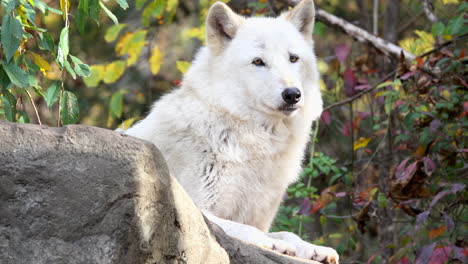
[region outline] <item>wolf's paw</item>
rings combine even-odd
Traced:
[[[339,264],[339,256],[335,250],[331,248],[327,247],[319,246],[308,243],[304,241],[296,235],[292,233],[288,232],[278,232],[276,233],[269,233],[268,236],[275,239],[280,239],[285,242],[289,244],[294,246],[296,250],[296,256],[302,258],[309,259],[321,262],[327,264]]]
[[[296,256],[296,250],[294,246],[282,240],[269,238],[263,245],[265,247],[272,250],[280,253],[283,254],[291,256]]]

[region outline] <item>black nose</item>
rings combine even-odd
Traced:
[[[289,104],[295,104],[299,102],[301,97],[301,93],[299,89],[294,87],[290,88],[286,88],[282,93],[282,96],[284,101]]]

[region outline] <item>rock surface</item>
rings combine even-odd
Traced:
[[[161,153],[150,143],[105,129],[75,125],[57,128],[34,125],[16,124],[0,121],[0,263],[5,264],[33,263],[38,264],[62,263],[66,264],[149,263],[312,263],[280,255],[268,250],[244,243],[228,236],[218,227],[207,222],[183,189],[169,173]]]

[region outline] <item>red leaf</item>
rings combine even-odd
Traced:
[[[344,128],[343,126],[342,133],[343,135],[348,137],[350,136],[351,128],[351,123],[349,120],[347,123],[346,121]]]
[[[463,103],[463,108],[465,112],[468,112],[468,101],[467,101]]]
[[[330,113],[329,111],[326,111],[322,112],[321,118],[322,122],[323,122],[327,125],[329,125],[331,122]]]
[[[406,168],[403,174],[403,175],[400,176],[400,178],[398,178],[399,182],[408,182],[414,174],[416,172],[419,161],[414,161],[413,163]]]
[[[428,263],[431,264],[443,264],[447,262],[449,258],[450,252],[451,254],[451,248],[448,246],[444,246],[446,247],[442,247],[436,248],[434,249]]]
[[[354,73],[350,68],[347,68],[344,73],[343,76],[345,92],[346,96],[350,97],[354,95],[356,92],[355,87],[357,83],[357,78]]]
[[[417,67],[420,68],[423,66],[424,62],[422,58],[420,57],[416,57]]]
[[[374,254],[368,259],[367,264],[371,264],[375,258],[377,256],[378,256],[379,253],[376,253]]]
[[[411,71],[406,73],[399,78],[402,80],[406,80],[412,76],[416,73],[415,71]]]
[[[346,196],[346,192],[337,192],[339,193],[335,193],[335,197],[342,197]]]
[[[428,157],[424,157],[423,160],[424,166],[424,170],[426,174],[430,176],[435,170],[436,168],[436,166],[433,160]]]
[[[367,117],[371,116],[371,113],[369,112],[363,112],[359,111],[358,114],[359,118],[362,120],[366,118]]]
[[[409,259],[406,257],[402,257],[398,262],[397,264],[410,264]]]
[[[405,159],[397,166],[397,167],[395,175],[397,179],[401,177],[402,177],[403,172],[406,167],[406,165],[410,158],[409,157]]]
[[[399,100],[397,100],[394,105],[393,107],[395,108],[405,103],[403,102],[405,101]]]
[[[174,80],[173,83],[175,85],[180,86],[182,82],[181,80]]]
[[[337,58],[341,63],[345,62],[346,59],[349,54],[350,50],[350,46],[349,46],[346,44],[340,44],[336,46],[334,50],[335,51],[335,55]]]

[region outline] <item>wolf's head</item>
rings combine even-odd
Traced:
[[[306,112],[310,118],[317,118],[320,114],[322,107],[322,103],[318,86],[318,75],[313,47],[312,33],[314,22],[314,5],[312,0],[304,0],[295,7],[277,18],[245,18],[236,14],[226,5],[220,2],[215,3],[209,10],[206,23],[206,36],[207,48],[202,49],[183,82],[197,89],[203,99],[213,104],[217,104],[242,117],[246,117],[258,115],[255,111],[268,118],[287,118],[293,116],[302,111]]]

